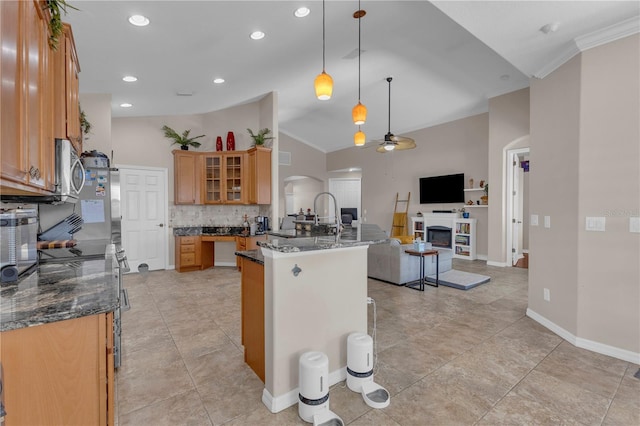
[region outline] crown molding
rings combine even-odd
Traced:
[[[640,16],[635,16],[619,23],[606,27],[585,35],[574,38],[571,44],[558,56],[540,69],[538,72],[534,73],[532,77],[540,79],[544,78],[552,72],[568,61],[577,54],[598,46],[606,44],[617,40],[640,32]]]

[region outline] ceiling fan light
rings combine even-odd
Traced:
[[[391,143],[388,143],[384,145],[384,149],[387,151],[393,151],[395,148],[395,144]]]
[[[354,142],[356,146],[363,146],[365,143],[366,135],[361,130],[357,130],[359,131],[355,133],[354,138]]]
[[[323,70],[321,74],[316,77],[314,84],[316,95],[319,100],[328,100],[331,98],[333,87],[333,81],[332,77]]]
[[[362,125],[366,122],[367,110],[366,106],[364,106],[361,102],[357,102],[359,103],[353,108],[352,112],[352,116],[354,124],[358,125]]]

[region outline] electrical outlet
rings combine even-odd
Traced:
[[[543,290],[543,294],[544,300],[549,302],[550,300],[550,290],[548,288],[544,288]]]

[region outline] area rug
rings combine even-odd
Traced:
[[[451,287],[464,290],[470,289],[490,281],[490,277],[488,276],[451,269],[451,270],[439,274],[439,285]],[[429,283],[436,283],[436,274],[425,277]]]

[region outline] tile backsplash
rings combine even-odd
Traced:
[[[171,204],[169,207],[169,227],[201,226],[242,226],[245,213],[252,223],[254,218],[259,215],[267,215],[268,211],[262,209],[268,209],[269,206],[247,205],[175,205]]]

